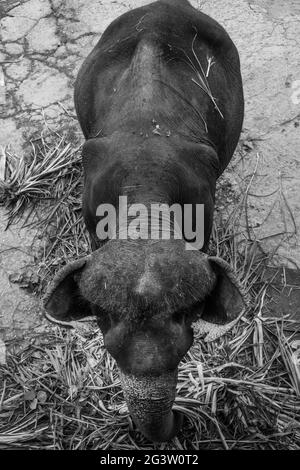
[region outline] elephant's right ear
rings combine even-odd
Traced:
[[[49,320],[63,325],[69,322],[88,316],[92,315],[89,302],[80,295],[79,287],[79,283],[82,272],[89,257],[85,257],[70,263],[64,267],[56,274],[43,299],[43,304],[46,318]]]

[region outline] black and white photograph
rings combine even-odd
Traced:
[[[70,459],[83,450],[98,465],[201,465],[203,451],[300,451],[300,0],[38,0],[0,0],[0,451],[69,451]]]

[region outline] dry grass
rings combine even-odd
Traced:
[[[7,151],[6,162],[7,160],[6,177],[4,182],[0,181],[0,202],[6,207],[8,215],[7,226],[13,225],[21,219],[25,227],[37,228],[38,237],[34,245],[38,246],[39,257],[36,274],[39,280],[38,289],[42,293],[46,284],[58,268],[68,260],[78,258],[90,250],[90,242],[86,232],[81,213],[82,182],[81,147],[74,147],[62,137],[57,138],[58,143],[54,146],[41,137],[36,145],[32,145],[32,152],[29,158],[25,156],[17,157]]]
[[[32,333],[27,342],[8,344],[9,352],[6,365],[0,367],[0,448],[63,449],[233,449],[300,449],[300,381],[296,350],[299,345],[295,340],[295,332],[299,331],[299,325],[288,318],[279,319],[264,317],[263,308],[268,302],[263,274],[270,258],[259,249],[258,244],[242,234],[237,238],[237,225],[245,200],[245,195],[227,223],[215,224],[212,237],[211,252],[226,259],[234,268],[250,300],[246,314],[230,333],[214,343],[205,343],[198,339],[179,367],[178,392],[175,407],[185,415],[184,428],[173,441],[159,445],[150,443],[134,428],[125,404],[115,363],[103,347],[101,334],[96,326],[69,331],[48,325],[42,333]],[[18,211],[36,204],[36,197],[47,197],[46,211],[41,211],[35,206],[36,216],[53,214],[48,221],[39,218],[40,230],[47,234],[50,226],[60,236],[47,243],[39,268],[43,275],[41,285],[50,278],[64,258],[78,257],[88,250],[86,235],[80,217],[80,191],[79,180],[80,166],[78,154],[62,143],[49,156],[49,165],[53,157],[56,170],[50,174],[45,165],[40,173],[35,173],[35,186],[27,185],[31,175],[27,166],[17,173],[25,176],[17,180],[11,172],[15,186],[7,182],[5,202],[11,214],[17,215],[16,206],[19,197],[25,198]],[[65,164],[59,164],[59,156],[65,156]],[[27,191],[19,192],[20,187],[26,187]],[[73,156],[68,164],[66,155]]]

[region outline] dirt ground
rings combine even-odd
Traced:
[[[300,4],[299,0],[201,0],[192,0],[191,3],[216,19],[226,28],[239,49],[244,83],[246,109],[241,145],[244,150],[242,159],[238,153],[226,171],[224,179],[234,194],[245,179],[252,183],[249,192],[249,223],[253,231],[268,250],[278,247],[278,262],[291,268],[300,267],[300,236],[298,227],[300,222],[300,160],[299,156],[300,144],[299,124],[300,120]],[[1,26],[0,59],[0,147],[9,146],[14,153],[28,152],[28,142],[44,128],[58,130],[77,140],[83,139],[74,112],[72,93],[76,74],[83,60],[91,50],[109,23],[119,15],[130,9],[149,3],[147,0],[88,0],[1,0],[0,7]],[[40,312],[39,302],[25,293],[9,280],[9,276],[18,272],[22,267],[33,263],[30,244],[34,234],[17,226],[5,232],[5,211],[1,208],[0,217],[0,336],[6,338],[39,324]],[[225,212],[231,209],[230,198],[221,209]],[[293,306],[299,308],[300,296]],[[300,289],[298,276],[295,287]]]

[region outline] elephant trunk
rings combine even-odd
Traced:
[[[128,407],[130,413],[139,430],[149,439],[156,442],[168,441],[176,435],[180,429],[182,424],[182,416],[177,412],[172,411],[172,406],[175,398],[177,378],[177,371],[165,373],[159,376],[136,376],[120,373],[121,382],[124,394]]]

